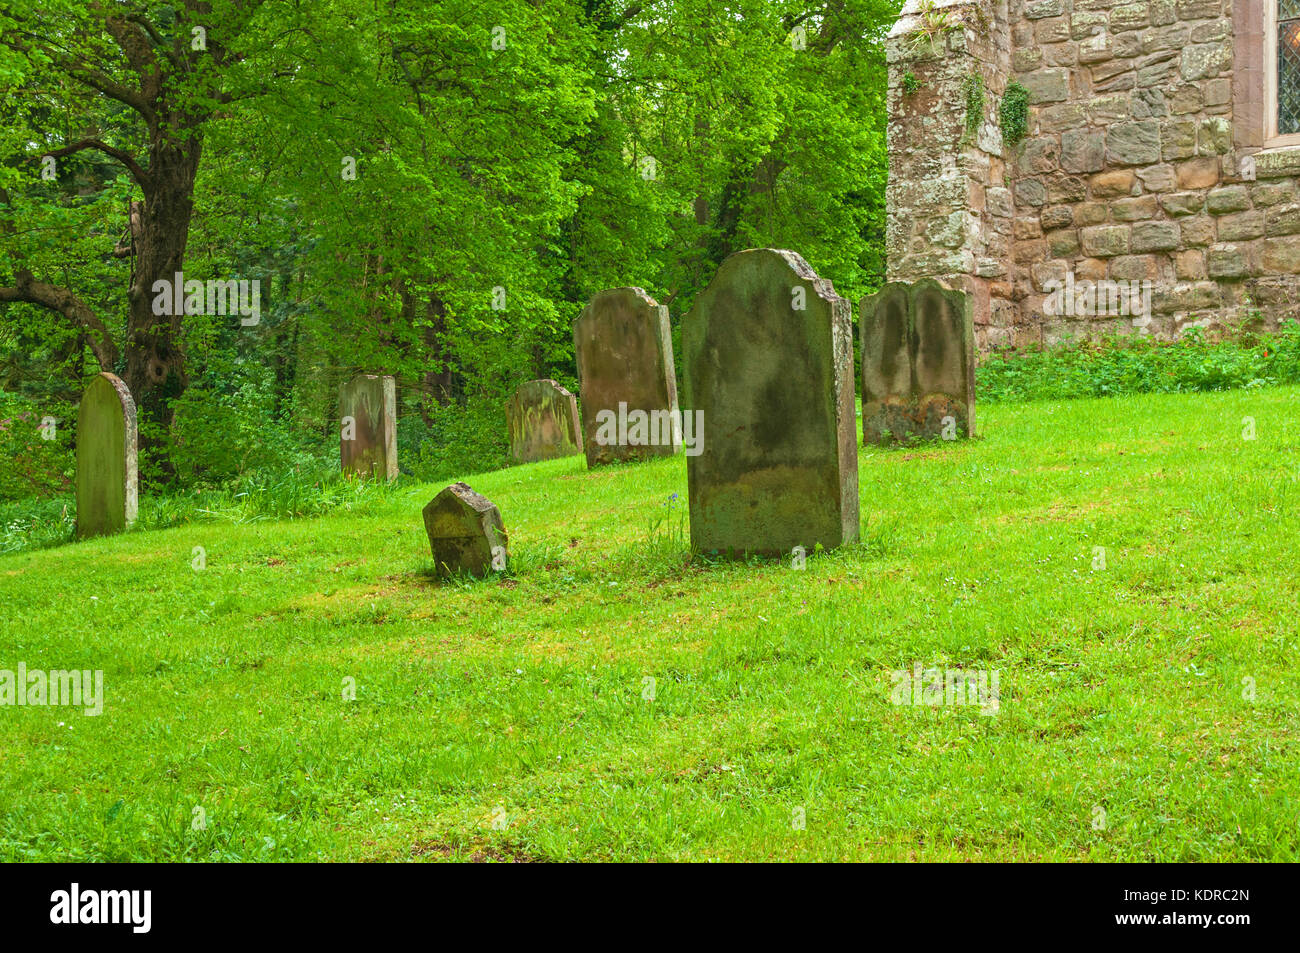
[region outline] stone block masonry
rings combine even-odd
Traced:
[[[1137,333],[1172,339],[1191,326],[1216,330],[1258,321],[1266,328],[1300,317],[1300,137],[1278,137],[1269,127],[1267,36],[1270,0],[940,0],[931,7],[909,0],[888,40],[889,92],[888,277],[892,282],[936,278],[972,294],[977,347],[1047,343],[1111,333]],[[1064,314],[1050,304],[1054,289],[1068,282],[1075,287],[1118,282],[1150,283],[1150,305],[1140,313],[1113,313],[1103,307]],[[1014,83],[1027,94],[1023,139],[1010,141],[999,115],[1002,97]],[[973,84],[983,85],[983,101],[971,94]]]

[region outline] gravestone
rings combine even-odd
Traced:
[[[932,278],[913,283],[891,282],[862,300],[860,310],[862,358],[862,410],[864,442],[877,444],[905,440],[913,436],[953,438],[975,434],[975,353],[971,295],[948,288]]]
[[[391,481],[398,476],[396,441],[396,388],[394,376],[363,374],[340,386],[341,435],[340,440],[341,464],[343,473],[364,478],[381,478]]]
[[[667,309],[660,306],[640,288],[626,287],[599,292],[574,322],[574,343],[581,386],[583,441],[588,467],[619,461],[672,455],[682,448],[672,344]],[[648,424],[638,435],[637,415]],[[633,428],[626,425],[631,416]]]
[[[123,381],[113,374],[101,373],[93,379],[83,395],[79,408],[76,441],[76,532],[78,539],[121,532],[134,522],[137,514],[138,496],[137,450],[138,441],[136,408],[128,388]]]
[[[683,334],[687,404],[702,420],[703,440],[700,455],[687,457],[691,538],[698,550],[732,553],[790,554],[796,546],[830,548],[856,540],[860,531],[851,306],[795,252],[755,248],[728,256],[685,320]]]
[[[423,517],[438,575],[448,575],[462,571],[481,576],[493,570],[504,571],[507,567],[508,539],[499,510],[494,504],[462,482],[445,487],[423,510]]]
[[[576,398],[554,380],[542,379],[521,384],[507,404],[507,419],[511,451],[513,458],[522,463],[551,459],[583,453],[583,443]]]

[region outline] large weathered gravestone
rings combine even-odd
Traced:
[[[340,440],[341,466],[344,473],[365,478],[395,479],[399,473],[396,446],[396,387],[394,377],[364,374],[340,386],[341,436]]]
[[[463,483],[455,483],[442,490],[423,510],[423,519],[438,573],[443,576],[462,571],[483,576],[490,571],[507,569],[508,539],[498,507]]]
[[[113,374],[101,373],[91,381],[84,394],[79,408],[76,441],[76,498],[77,508],[76,531],[78,539],[121,532],[136,519],[138,498],[137,448],[138,442],[136,409],[128,388],[123,381]]]
[[[692,545],[704,551],[788,554],[798,545],[808,549],[819,543],[828,549],[858,539],[859,511],[852,332],[849,301],[836,295],[830,282],[820,278],[798,254],[784,250],[756,249],[736,253],[727,258],[685,319],[683,337],[687,405],[702,416],[703,451],[687,460]]]
[[[967,293],[949,289],[932,278],[911,284],[894,281],[862,300],[860,309],[862,361],[862,413],[864,442],[873,443],[907,440],[910,436],[956,438],[975,434],[975,350],[971,299]]]
[[[682,446],[673,355],[667,309],[660,306],[640,288],[626,287],[599,292],[574,322],[574,343],[581,386],[583,441],[588,467],[612,462],[675,454]],[[647,426],[638,429],[638,415]],[[626,426],[630,417],[634,427]]]
[[[577,402],[573,394],[553,380],[541,379],[524,383],[516,391],[507,404],[507,421],[512,456],[519,462],[532,462],[583,453],[583,441],[578,416]]]

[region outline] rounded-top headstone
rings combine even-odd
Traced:
[[[572,393],[552,379],[541,379],[523,383],[507,403],[506,409],[511,453],[515,460],[522,463],[546,460],[583,453],[583,442],[576,399]]]
[[[639,287],[626,287],[601,291],[592,299],[574,322],[574,345],[580,380],[584,450],[589,466],[627,460],[674,454],[682,447],[675,370],[667,309],[659,305]],[[629,416],[634,420],[639,413],[647,419],[643,444],[634,436],[609,441],[610,432],[626,436]]]
[[[826,549],[856,540],[859,532],[858,479],[850,305],[794,251],[754,248],[727,257],[684,321],[683,341],[687,406],[702,417],[703,451],[687,460],[692,544],[704,551],[788,554],[798,545],[810,550],[820,542]]]
[[[128,388],[121,379],[111,373],[101,373],[92,380],[84,393],[78,413],[76,459],[77,537],[83,538],[120,532],[134,522],[137,514],[138,496],[137,449],[138,441],[136,408]]]

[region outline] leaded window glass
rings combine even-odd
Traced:
[[[1300,134],[1300,0],[1278,0],[1277,32],[1277,135]]]

